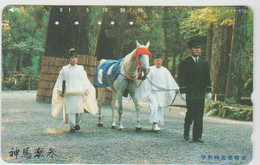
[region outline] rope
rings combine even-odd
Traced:
[[[177,96],[178,92],[176,92],[174,97],[170,105],[166,106],[165,108],[166,108],[170,107],[169,112],[170,112],[174,102]]]
[[[160,87],[152,82],[147,76],[147,80],[151,83],[150,84],[156,88],[161,91],[177,91],[180,89],[168,89]]]
[[[138,80],[139,79],[130,79],[126,76],[121,73],[120,73],[123,77],[129,80],[130,80],[130,82]],[[139,88],[140,87],[142,83],[145,79],[142,79],[141,83],[137,86],[134,87]]]
[[[151,85],[158,89],[158,90],[163,91],[176,91],[175,95],[171,103],[169,103],[171,104],[165,107],[166,108],[170,107],[169,112],[171,111],[171,107],[172,107],[175,100],[177,96],[179,89],[168,89],[160,87],[152,82],[147,76],[147,79]]]

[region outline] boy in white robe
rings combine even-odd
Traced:
[[[55,118],[59,113],[62,107],[63,109],[63,115],[64,123],[70,125],[70,132],[72,133],[80,129],[79,123],[81,122],[81,116],[84,111],[85,110],[92,114],[96,114],[98,109],[97,105],[96,96],[96,92],[94,86],[90,82],[84,69],[82,65],[77,65],[77,55],[76,50],[73,48],[69,50],[68,61],[69,59],[69,64],[63,67],[60,72],[57,80],[53,90],[52,101],[52,114]]]
[[[160,55],[156,55],[154,62],[155,65],[150,67],[150,71],[147,76],[147,80],[146,78],[141,85],[137,90],[136,93],[136,97],[139,99],[143,98],[148,97],[150,112],[151,110],[150,120],[149,120],[152,125],[152,130],[157,131],[161,130],[160,129],[157,123],[159,123],[164,126],[164,116],[163,114],[164,110],[164,106],[170,105],[175,97],[176,93],[179,89],[178,85],[170,73],[167,68],[163,67],[162,64],[163,61],[161,56]]]

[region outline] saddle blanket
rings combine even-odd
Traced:
[[[103,58],[100,62],[100,63],[96,70],[94,77],[93,85],[96,87],[108,87],[109,85],[107,78],[109,74],[110,75],[111,75],[114,82],[116,78],[117,78],[120,73],[122,63],[124,59],[115,60],[111,59],[106,60],[104,59]]]

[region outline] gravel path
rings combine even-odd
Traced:
[[[68,126],[62,123],[62,112],[56,119],[51,116],[51,104],[35,102],[36,96],[36,91],[27,92],[27,91],[6,91],[2,92],[1,115],[1,149],[2,159],[9,163],[43,163],[104,164],[120,164],[124,163],[131,164],[248,164],[252,158],[252,145],[250,139],[253,126],[252,122],[243,122],[212,117],[204,117],[204,128],[203,137],[204,143],[200,143],[186,142],[182,140],[183,125],[186,109],[174,106],[170,113],[168,107],[165,111],[165,125],[160,132],[155,133],[151,131],[151,126],[149,123],[149,109],[146,101],[140,102],[141,107],[142,131],[135,132],[135,112],[133,103],[128,99],[124,99],[124,103],[123,122],[125,129],[122,131],[110,128],[110,118],[111,112],[108,106],[103,106],[103,119],[104,127],[101,128],[97,127],[97,117],[88,114],[84,114],[82,119],[81,128],[79,132],[71,134]],[[176,104],[183,105],[184,103],[177,97]],[[16,159],[15,154],[16,149],[19,151]],[[42,150],[41,154],[37,149]]]

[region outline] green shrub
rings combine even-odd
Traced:
[[[232,119],[246,121],[252,121],[253,119],[253,107],[251,106],[237,104],[223,103],[225,102],[215,101],[209,101],[211,102],[207,102],[205,106],[205,112],[206,112],[208,116],[217,116],[219,117]]]

